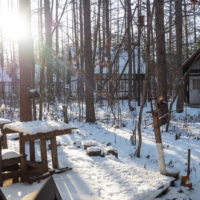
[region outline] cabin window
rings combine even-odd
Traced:
[[[199,90],[200,92],[200,80],[198,79],[194,79],[193,82],[193,89],[195,90]]]

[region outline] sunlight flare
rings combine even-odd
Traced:
[[[5,11],[1,13],[1,16],[0,27],[2,31],[3,37],[10,40],[16,39],[16,40],[24,38],[26,34],[26,27],[27,25],[25,21],[23,21],[21,15],[17,13],[13,13],[6,11]]]

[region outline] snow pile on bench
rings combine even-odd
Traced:
[[[12,122],[8,119],[0,118],[0,124],[3,124],[10,123]]]
[[[55,121],[50,121],[52,120],[46,121],[41,121],[37,120],[39,121],[21,122],[16,122],[4,125],[4,129],[6,128],[11,129],[17,132],[23,132],[24,134],[28,134],[33,135],[38,133],[42,133],[51,132],[57,130],[74,129],[76,128],[74,127],[73,127],[69,124],[63,123],[65,122]]]
[[[2,160],[13,158],[17,158],[17,157],[21,156],[21,154],[13,150],[7,149],[2,149]]]

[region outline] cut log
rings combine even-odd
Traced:
[[[191,184],[190,180],[188,176],[181,176],[181,186],[189,188],[190,190],[194,189],[192,187],[192,182]]]
[[[82,144],[84,148],[84,150],[86,150],[91,147],[99,146],[99,143],[97,141],[93,140],[84,140],[86,141],[82,141]]]
[[[88,147],[87,150],[87,155],[90,156],[104,156],[103,152],[102,154],[102,149],[99,147]]]
[[[116,157],[117,158],[118,158],[118,154],[117,150],[113,149],[108,149],[106,153],[108,155],[112,155]]]

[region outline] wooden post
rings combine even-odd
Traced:
[[[0,187],[4,186],[3,185],[3,182],[2,177],[3,179],[2,174],[2,135],[0,135]]]
[[[42,172],[44,173],[48,171],[48,167],[47,156],[46,141],[45,139],[40,139],[40,143],[41,157],[42,168]]]
[[[2,138],[3,136],[2,140],[3,138],[3,148],[6,149],[8,148],[7,139],[6,131],[2,128],[1,130],[3,135]]]
[[[158,164],[160,171],[161,174],[166,175],[167,173],[165,163],[164,157],[164,153],[163,149],[162,140],[161,136],[160,129],[159,119],[158,112],[154,111],[152,113],[153,118],[153,122],[155,138],[157,151],[158,159]]]
[[[25,155],[25,141],[22,133],[20,133],[19,136],[19,141],[20,145],[19,143],[20,147],[20,154]]]
[[[33,161],[34,163],[35,159],[35,145],[34,141],[30,141],[29,143],[30,157],[30,161]]]
[[[21,170],[21,182],[23,182],[27,180],[27,166],[26,159],[26,155],[25,155],[19,159],[22,159],[20,160]]]
[[[190,161],[191,153],[191,149],[188,149],[188,157],[187,170],[187,175],[189,179],[190,173]]]
[[[63,106],[63,113],[64,121],[65,123],[69,123],[67,111],[67,106]]]
[[[51,147],[52,161],[53,168],[56,168],[54,169],[58,168],[58,162],[57,149],[56,136],[52,138],[51,141]]]

